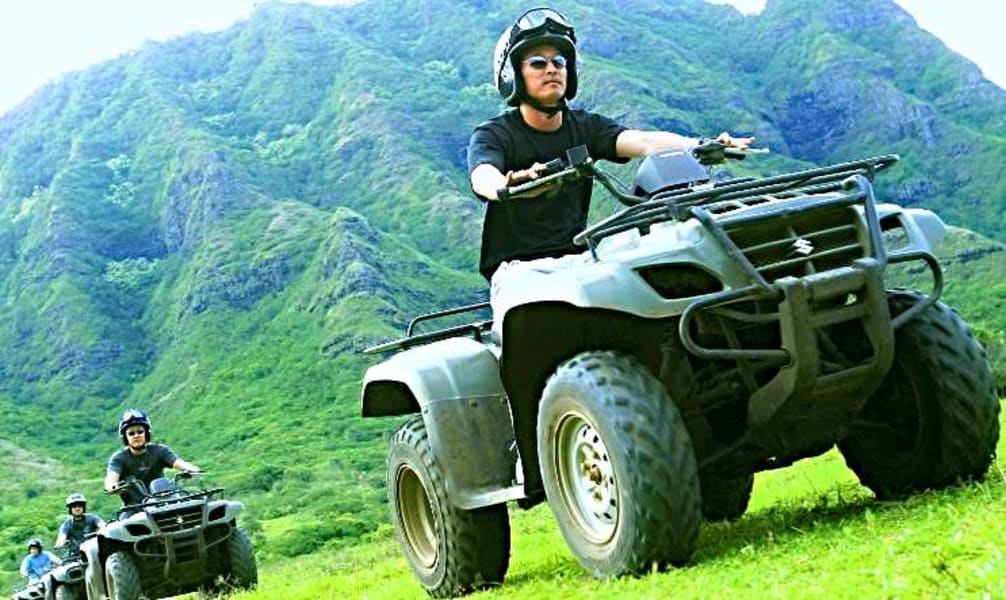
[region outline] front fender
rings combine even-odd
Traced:
[[[99,542],[100,536],[96,536],[85,541],[80,547],[80,555],[85,564],[84,578],[85,582],[86,597],[90,600],[106,600],[107,596],[104,584],[104,562],[100,550]]]
[[[916,250],[928,252],[932,252],[940,244],[947,234],[947,226],[938,215],[928,209],[914,208],[905,209],[895,205],[879,205],[878,210],[884,230],[892,229],[896,227],[891,219],[897,219],[897,224],[904,228],[907,235],[907,248],[888,248],[889,253],[896,253],[900,251]]]

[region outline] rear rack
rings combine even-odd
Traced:
[[[410,321],[406,330],[406,337],[366,348],[363,352],[367,354],[372,354],[405,349],[453,337],[470,336],[481,342],[483,333],[491,329],[493,323],[492,319],[476,321],[471,323],[441,329],[421,334],[414,334],[416,325],[423,322],[463,313],[476,311],[490,308],[489,301],[453,308],[417,316]]]

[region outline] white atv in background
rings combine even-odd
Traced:
[[[44,600],[84,600],[85,596],[84,583],[84,565],[79,554],[79,550],[74,544],[70,543],[62,563],[42,577],[44,592]]]
[[[76,544],[70,543],[65,549],[61,564],[55,566],[35,581],[15,590],[12,596],[12,600],[80,600],[84,599],[83,582],[84,569]]]
[[[138,504],[123,506],[114,520],[80,546],[80,552],[86,564],[85,585],[88,600],[125,600],[154,599],[201,590],[214,591],[218,586],[218,578],[222,578],[228,587],[251,588],[257,584],[257,565],[251,541],[246,531],[237,525],[237,515],[245,508],[241,502],[213,498],[224,489],[188,490],[178,487],[178,481],[201,473],[178,472],[172,482],[160,477],[151,482],[150,489],[136,478],[127,478],[113,493],[120,493],[129,488],[137,489],[144,499]]]
[[[982,477],[991,463],[999,434],[999,404],[986,354],[960,316],[939,301],[943,274],[931,250],[945,235],[945,224],[930,211],[876,203],[871,182],[875,173],[897,162],[893,154],[770,177],[711,181],[704,166],[744,154],[711,142],[687,152],[662,152],[642,160],[632,193],[596,166],[582,147],[572,149],[557,172],[501,193],[503,201],[524,202],[518,196],[545,184],[592,177],[629,207],[584,230],[576,239],[589,248],[584,254],[503,265],[494,278],[492,301],[414,318],[404,339],[371,348],[367,352],[399,352],[367,370],[362,387],[362,415],[368,417],[414,414],[393,436],[388,461],[389,496],[394,524],[410,566],[430,595],[444,597],[503,582],[510,556],[509,500],[526,509],[546,498],[573,555],[597,578],[684,564],[693,556],[701,519],[738,519],[747,508],[755,472],[783,467],[838,446],[851,470],[881,499]],[[888,265],[909,261],[933,279],[930,293],[890,288],[884,279]],[[492,318],[416,334],[420,322],[492,308]]]

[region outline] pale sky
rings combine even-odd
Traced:
[[[138,48],[147,40],[164,40],[195,31],[223,30],[251,13],[257,0],[0,0],[0,115],[25,99],[36,89],[65,73],[79,70]],[[1003,40],[1003,29],[1006,25],[1006,3],[986,0],[896,0],[913,15],[920,26],[940,37],[950,48],[978,64],[989,79],[1006,89],[1006,44]],[[734,4],[744,12],[758,11],[764,4],[764,0],[718,0]],[[309,0],[321,4],[346,3],[347,0]]]

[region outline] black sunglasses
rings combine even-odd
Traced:
[[[555,55],[550,59],[541,55],[532,55],[523,61],[535,70],[544,70],[550,62],[556,68],[561,70],[567,67],[567,59],[561,55]]]

